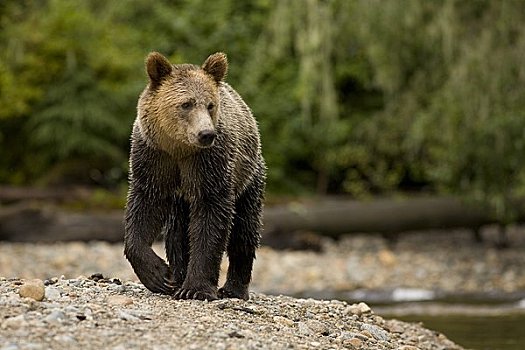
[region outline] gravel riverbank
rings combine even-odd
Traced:
[[[95,278],[80,277],[75,279],[54,278],[47,280],[28,281],[0,278],[0,350],[33,349],[215,349],[398,349],[405,350],[428,349],[461,349],[442,334],[425,329],[418,325],[392,320],[385,320],[376,314],[364,303],[350,305],[340,301],[322,301],[252,293],[249,301],[230,299],[211,302],[191,301],[177,301],[170,297],[150,293],[140,283]]]
[[[482,292],[491,293],[499,292],[506,293],[525,291],[525,228],[521,226],[509,229],[508,235],[510,246],[504,250],[496,248],[497,232],[493,227],[483,231],[484,243],[474,243],[470,232],[465,230],[412,233],[403,235],[394,246],[378,235],[351,235],[336,241],[324,239],[322,243],[323,253],[303,251],[282,252],[265,247],[259,249],[255,263],[251,290],[259,293],[297,295],[319,294],[360,289],[416,288],[456,293]],[[103,242],[79,243],[33,244],[0,242],[0,276],[30,279],[35,278],[45,279],[50,277],[63,275],[68,278],[99,273],[126,281],[138,281],[123,254],[122,244],[110,244]],[[164,256],[163,246],[155,243],[154,248],[160,256]],[[223,276],[227,266],[225,261],[223,265]]]
[[[123,349],[138,348],[168,349],[172,348],[277,349],[281,348],[358,349],[457,349],[444,336],[416,325],[383,319],[372,312],[354,311],[362,308],[337,301],[329,302],[269,296],[264,294],[310,295],[327,296],[339,291],[414,288],[459,293],[479,292],[490,293],[519,293],[525,291],[525,231],[522,226],[509,229],[509,249],[496,249],[497,231],[490,228],[483,232],[484,243],[474,243],[470,232],[463,230],[406,234],[393,246],[378,235],[351,235],[336,241],[324,238],[321,253],[301,251],[281,252],[263,246],[259,251],[254,268],[251,301],[224,300],[208,303],[193,301],[176,301],[169,297],[151,294],[140,284],[123,255],[122,245],[99,242],[81,243],[29,244],[0,242],[0,349],[95,348]],[[39,302],[19,296],[20,288],[31,279],[48,280],[43,301]],[[98,273],[108,278],[98,282],[86,277]],[[154,248],[163,257],[163,246],[157,243]]]

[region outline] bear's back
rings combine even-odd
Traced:
[[[238,93],[227,83],[221,82],[219,88],[221,101],[220,108],[220,122],[235,144],[233,145],[235,158],[234,176],[233,177],[236,181],[236,192],[239,193],[250,183],[256,173],[263,172],[265,167],[261,152],[261,145],[257,122],[250,109]]]

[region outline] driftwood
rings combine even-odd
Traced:
[[[88,198],[92,191],[87,188],[79,187],[66,188],[68,187],[53,188],[18,187],[6,186],[0,186],[0,203],[8,203],[6,204],[28,201],[64,202],[70,200],[80,200]]]
[[[20,204],[0,210],[0,240],[23,242],[42,242],[65,241],[79,241],[101,240],[111,242],[117,242],[122,241],[124,233],[123,224],[123,211],[81,213],[71,212],[51,207],[39,207],[31,205]]]
[[[345,233],[361,232],[363,233],[372,232],[389,234],[416,230],[462,228],[477,229],[482,226],[495,222],[486,211],[471,205],[466,204],[456,198],[446,197],[422,197],[420,198],[396,199],[377,199],[369,201],[341,200],[329,200],[319,201],[312,205],[294,204],[267,208],[265,212],[265,231],[270,233],[275,232],[279,233],[300,230],[313,231],[336,237]]]
[[[412,198],[410,199],[386,199],[363,202],[351,200],[326,200],[308,204],[291,204],[266,208],[264,215],[265,232],[263,236],[263,242],[270,242],[280,237],[291,238],[290,233],[298,231],[314,232],[335,237],[348,233],[369,232],[388,234],[418,230],[458,228],[470,228],[476,231],[482,226],[495,223],[485,211],[465,204],[455,198]],[[40,207],[21,203],[0,209],[0,240],[27,242],[72,241],[102,240],[112,242],[117,242],[123,240],[123,212],[119,210],[107,212],[71,212],[55,207]]]

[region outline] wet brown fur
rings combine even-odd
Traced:
[[[200,67],[192,64],[172,65],[160,53],[151,53],[146,60],[146,68],[150,81],[139,98],[137,118],[134,125],[130,158],[130,186],[126,211],[125,253],[141,281],[152,291],[174,295],[178,298],[213,299],[220,297],[248,298],[248,288],[255,251],[259,243],[261,227],[261,216],[266,168],[261,153],[257,124],[248,107],[237,93],[223,81],[228,69],[226,55],[222,53],[212,54]],[[161,231],[165,231],[168,266],[151,250],[152,242]],[[217,287],[220,259],[225,250],[228,254],[230,262],[226,284],[217,292]],[[216,138],[211,145],[201,146],[198,134],[204,131],[216,132]]]

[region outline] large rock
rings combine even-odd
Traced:
[[[37,301],[43,301],[45,294],[45,289],[43,281],[38,279],[34,279],[36,280],[31,280],[26,282],[20,286],[19,292],[19,296],[33,299]]]

